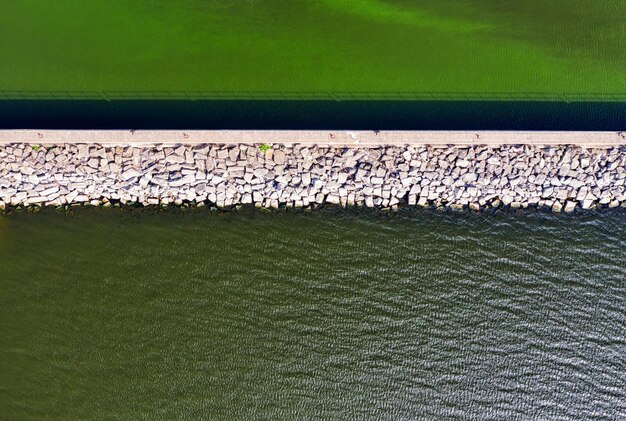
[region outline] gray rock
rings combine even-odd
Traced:
[[[574,211],[576,207],[576,202],[572,201],[567,201],[565,205],[564,210],[566,213],[570,213]]]
[[[512,207],[547,206],[556,211],[573,211],[578,203],[590,209],[598,205],[617,207],[626,202],[624,183],[626,179],[626,150],[617,148],[583,150],[575,147],[538,148],[533,146],[469,147],[459,148],[437,147],[331,148],[275,145],[269,153],[261,154],[256,147],[206,145],[167,147],[124,147],[107,148],[97,145],[81,145],[38,151],[20,144],[0,146],[0,202],[12,204],[100,202],[102,206],[116,199],[123,203],[138,201],[144,204],[210,201],[222,207],[253,203],[257,206],[274,207],[283,204],[288,207],[308,206],[319,201],[346,206],[361,205],[394,208],[405,201],[412,206],[465,207],[475,209],[506,204]]]
[[[134,169],[127,169],[129,170],[125,170],[122,174],[122,179],[124,179],[126,181],[138,177],[143,174],[142,173]]]
[[[279,149],[278,149],[276,150],[275,150],[273,155],[273,159],[276,164],[281,165],[285,163],[286,161],[286,157],[285,152]]]
[[[179,164],[185,162],[185,158],[182,156],[174,154],[172,154],[166,157],[166,163],[175,164]]]
[[[587,199],[580,202],[581,204],[582,209],[588,210],[586,209],[591,209],[593,206],[594,201],[589,199]]]

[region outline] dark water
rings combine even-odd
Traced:
[[[189,214],[153,214],[90,210],[69,216],[53,214],[17,215],[0,219],[0,419],[129,419],[163,420],[178,419],[626,419],[626,216],[623,212],[570,216],[509,214],[497,215],[415,212],[389,216],[357,212]]]
[[[0,100],[0,129],[237,129],[400,130],[600,130],[613,131],[626,130],[626,101],[607,101],[483,100],[458,98],[449,100],[210,100],[32,100]]]

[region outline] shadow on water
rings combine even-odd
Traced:
[[[492,101],[356,100],[339,101],[323,100],[68,100],[1,100],[0,105],[0,129],[213,129],[291,129],[436,130],[626,130],[626,102]]]

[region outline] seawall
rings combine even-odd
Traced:
[[[61,206],[84,204],[95,206],[128,205],[159,206],[172,204],[226,208],[242,205],[266,208],[336,206],[360,206],[382,208],[409,206],[480,210],[490,208],[543,208],[558,212],[570,212],[581,209],[626,207],[626,148],[617,138],[607,143],[591,142],[591,146],[530,144],[431,144],[379,145],[357,144],[332,146],[298,142],[277,144],[239,143],[150,144],[146,142],[110,144],[82,143],[10,142],[6,140],[0,143],[0,207]]]

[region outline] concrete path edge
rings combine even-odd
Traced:
[[[97,144],[121,146],[129,145],[222,144],[303,144],[325,146],[356,147],[375,147],[389,145],[430,145],[434,146],[463,145],[479,145],[496,146],[509,144],[540,145],[576,145],[586,147],[602,147],[626,145],[626,132],[544,131],[357,131],[334,131],[244,130],[188,130],[0,130],[0,144],[22,143],[46,145],[51,144]]]

